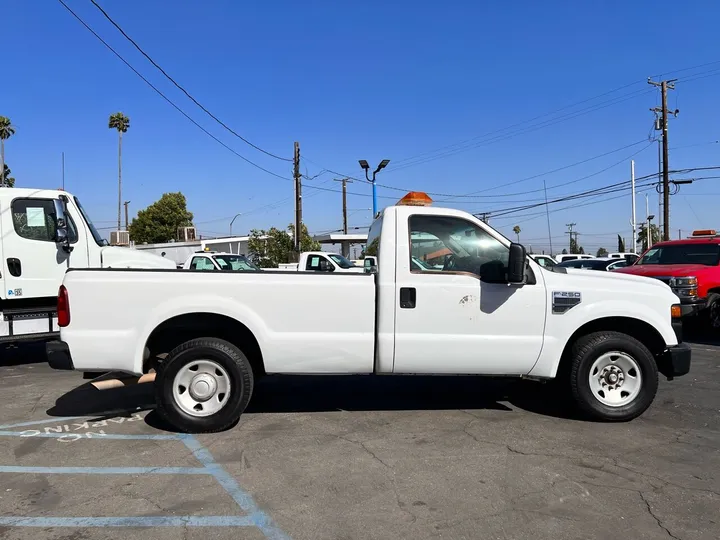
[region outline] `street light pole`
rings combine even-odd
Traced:
[[[236,219],[242,215],[241,213],[237,213],[233,218],[230,223],[230,236],[232,236],[232,227],[235,220]]]
[[[384,158],[372,174],[372,181],[369,177],[369,163],[365,160],[358,160],[361,167],[365,172],[366,180],[372,184],[373,212],[373,220],[377,214],[377,209],[376,178],[376,174],[383,169],[389,164],[390,160]]]

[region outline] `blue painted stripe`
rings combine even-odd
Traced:
[[[143,517],[0,517],[0,525],[4,526],[49,528],[54,527],[72,527],[81,528],[104,527],[173,527],[177,526],[202,527],[241,527],[256,526],[253,516],[145,516]]]
[[[32,438],[38,437],[43,438],[67,438],[75,434],[80,435],[84,438],[91,439],[137,440],[181,440],[181,437],[177,435],[158,435],[136,434],[138,435],[102,434],[98,433],[101,428],[96,428],[98,431],[72,431],[65,433],[30,433],[38,430],[14,431],[0,431],[0,436],[8,436]],[[87,436],[88,432],[91,436]]]
[[[242,489],[234,478],[219,464],[215,461],[211,453],[192,435],[182,434],[180,437],[196,459],[206,467],[220,484],[242,509],[253,517],[254,525],[260,529],[265,536],[271,540],[291,540],[290,536],[285,533],[265,512],[261,511],[251,496]]]
[[[204,467],[193,468],[191,467],[53,467],[31,466],[0,466],[0,473],[21,473],[44,474],[150,474],[173,475],[212,475],[211,471]]]
[[[76,417],[58,417],[35,421],[31,421],[19,423],[11,424],[0,425],[0,430],[11,428],[28,426],[35,425],[40,425],[44,424],[53,423],[61,424],[65,422],[89,417],[84,417],[78,416]]]

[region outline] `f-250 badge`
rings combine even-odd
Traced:
[[[573,307],[581,303],[581,293],[574,291],[553,291],[552,304],[552,313],[557,314],[563,314]]]

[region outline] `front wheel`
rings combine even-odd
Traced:
[[[249,402],[253,389],[253,373],[248,359],[237,347],[226,341],[215,338],[201,338],[191,340],[175,348],[158,366],[155,384],[157,411],[163,419],[183,432],[194,433],[207,433],[225,430],[237,421]]]
[[[631,336],[618,332],[595,332],[582,337],[574,344],[571,354],[570,384],[573,398],[582,411],[596,419],[608,421],[628,421],[641,415],[651,404],[656,394],[658,386],[658,372],[655,360],[651,352],[640,342]]]

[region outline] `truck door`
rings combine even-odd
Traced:
[[[541,276],[537,277],[537,283],[519,286],[500,282],[505,276],[509,255],[506,245],[481,226],[462,217],[439,215],[417,214],[398,221],[396,273],[394,373],[409,373],[525,374],[532,368],[541,352],[546,314],[546,296]],[[411,266],[412,256],[425,262],[421,268]]]
[[[9,202],[9,208],[2,208],[2,265],[5,287],[2,296],[9,300],[42,297],[55,298],[66,270],[71,267],[88,267],[87,235],[83,232],[78,236],[78,222],[82,225],[81,218],[70,205],[66,214],[68,225],[68,234],[71,251],[66,251],[61,244],[55,243],[56,227],[56,218],[53,198],[28,198],[18,197]]]

